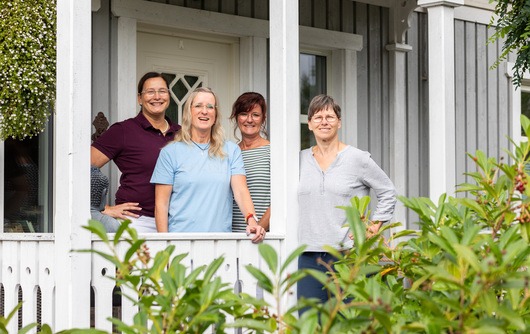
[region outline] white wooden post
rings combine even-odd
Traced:
[[[406,53],[412,49],[409,45],[399,43],[395,43],[386,46],[390,56],[389,65],[390,99],[390,177],[394,184],[398,195],[407,195],[407,120],[406,77],[405,73],[406,67]],[[406,210],[402,202],[397,202],[394,215],[394,221],[402,222],[404,224],[400,229],[406,229]]]
[[[267,99],[268,92],[267,87],[267,39],[264,37],[258,37],[253,36],[249,37],[240,37],[240,93],[251,91],[257,92],[263,95]]]
[[[56,286],[55,315],[54,332],[75,327],[89,327],[90,285],[91,260],[89,254],[72,252],[73,249],[90,249],[90,233],[82,228],[90,218],[89,205],[89,160],[91,109],[91,0],[57,0],[57,92],[54,143],[55,150],[54,155],[54,215]]]
[[[358,121],[357,94],[357,52],[362,49],[362,41],[359,37],[359,45],[351,46],[347,48],[332,50],[332,84],[328,88],[328,92],[341,107],[342,113],[341,117],[343,126],[340,129],[341,140],[347,144],[357,147],[358,141],[358,131],[357,127]]]
[[[285,234],[281,257],[283,258],[298,246],[298,209],[297,190],[299,175],[300,130],[299,115],[300,103],[299,80],[299,38],[298,15],[298,1],[271,0],[269,5],[270,9],[270,116],[271,126],[270,130],[271,138],[271,232]],[[295,269],[296,262],[291,269]]]
[[[116,79],[111,85],[111,110],[109,112],[110,120],[109,118],[110,125],[136,116],[140,109],[138,105],[136,96],[137,88],[137,20],[132,18],[124,17],[119,17],[117,25],[117,41],[115,50],[116,58],[112,60],[116,67]],[[115,163],[108,164],[111,183],[109,191],[110,194],[115,194],[119,186],[119,180],[121,175]],[[112,204],[115,196],[111,196]]]
[[[406,32],[410,27],[410,18],[413,11],[417,6],[416,1],[412,0],[396,3],[390,8],[390,22],[389,27],[390,43],[385,47],[389,52],[389,85],[390,97],[389,101],[390,117],[390,177],[394,184],[399,195],[408,195],[407,176],[407,110],[406,53],[412,50],[411,46],[406,44]],[[394,214],[394,221],[401,222],[404,225],[396,230],[401,230],[407,228],[406,215],[406,210],[403,204],[398,201]]]
[[[430,180],[429,184],[430,198],[436,203],[443,192],[454,196],[456,183],[455,160],[455,136],[454,59],[454,7],[464,5],[464,0],[445,1],[441,0],[419,0],[418,5],[427,8],[428,14],[429,74],[429,175]]]

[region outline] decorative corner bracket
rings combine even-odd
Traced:
[[[405,38],[407,30],[410,28],[410,22],[413,11],[418,7],[417,0],[399,0],[395,1],[392,7],[390,7],[390,37],[391,39],[389,44],[406,44]]]

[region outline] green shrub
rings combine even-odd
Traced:
[[[56,0],[0,0],[0,141],[8,138],[21,139],[37,135],[44,130],[51,110],[55,101],[56,81]]]
[[[109,240],[102,226],[91,222],[88,228],[110,246],[111,254],[96,252],[115,264],[118,269],[117,282],[136,291],[135,296],[126,296],[139,304],[140,310],[131,327],[113,318],[119,330],[128,333],[202,333],[211,325],[219,334],[233,327],[245,329],[245,333],[513,333],[530,333],[530,245],[530,190],[528,186],[527,161],[530,155],[530,145],[525,142],[516,145],[509,163],[488,158],[480,151],[471,156],[478,169],[468,175],[473,182],[460,185],[458,191],[467,193],[467,197],[455,198],[442,195],[436,204],[427,198],[399,199],[409,208],[418,214],[420,230],[405,230],[391,235],[389,241],[382,236],[400,223],[385,225],[374,237],[366,238],[366,228],[370,223],[369,198],[352,198],[350,206],[342,207],[346,212],[355,247],[345,253],[326,248],[340,260],[332,267],[326,264],[329,274],[308,270],[289,272],[292,263],[304,250],[303,245],[283,260],[270,245],[259,244],[259,251],[267,267],[263,270],[250,266],[246,269],[258,280],[258,284],[272,296],[271,303],[243,294],[235,294],[214,275],[223,259],[216,259],[209,265],[188,272],[181,262],[185,254],[173,256],[173,246],[155,255],[153,261],[135,231],[124,224],[113,240]],[[302,299],[286,308],[283,303],[286,296],[292,293],[294,285],[306,275],[311,275],[324,284],[331,298],[324,304],[312,299]],[[124,239],[131,245],[124,259],[118,258],[115,248],[125,230],[132,236]],[[530,134],[530,120],[522,116],[522,127]],[[302,306],[309,309],[299,319],[296,314]],[[145,328],[148,318],[152,323],[152,328]],[[234,322],[227,321],[229,314]]]

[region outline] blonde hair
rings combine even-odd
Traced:
[[[220,122],[221,116],[218,104],[218,97],[210,88],[204,87],[199,87],[193,91],[188,98],[184,106],[182,120],[181,128],[175,137],[175,141],[181,141],[193,146],[191,134],[191,122],[192,118],[191,113],[191,107],[194,100],[198,93],[208,93],[213,95],[215,100],[215,122],[211,129],[210,140],[210,146],[208,151],[210,157],[217,157],[222,159],[226,157],[226,154],[223,150],[223,146],[225,141],[224,132]]]

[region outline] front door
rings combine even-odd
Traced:
[[[145,28],[138,31],[137,48],[137,80],[148,71],[161,72],[169,80],[172,100],[167,113],[172,120],[181,123],[183,106],[191,92],[196,88],[202,86],[209,87],[218,95],[221,115],[221,122],[228,137],[232,138],[232,125],[228,118],[231,112],[231,106],[239,94],[239,48],[238,39],[193,33],[193,34],[172,31],[168,32]]]

